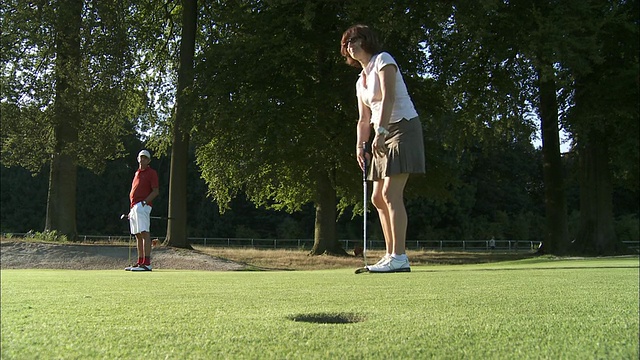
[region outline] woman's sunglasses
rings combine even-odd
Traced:
[[[357,37],[352,37],[347,40],[342,45],[346,47],[347,45],[352,44],[359,40],[361,40],[361,38],[356,36]]]

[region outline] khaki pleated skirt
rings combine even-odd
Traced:
[[[372,164],[367,179],[373,181],[381,180],[387,177],[404,173],[415,174],[425,173],[426,169],[422,126],[418,116],[409,120],[403,119],[396,123],[389,124],[388,128],[389,134],[386,139],[385,143],[387,148],[387,152],[385,156],[374,156]]]

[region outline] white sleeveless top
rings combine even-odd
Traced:
[[[395,101],[390,118],[390,123],[398,122],[404,118],[408,120],[418,116],[408,92],[398,66],[396,62],[391,55],[386,52],[382,52],[373,56],[366,68],[362,70],[359,78],[356,83],[356,90],[357,96],[365,105],[371,109],[371,121],[376,127],[380,123],[380,119],[382,110],[382,95],[378,73],[384,66],[392,64],[396,67],[397,74],[396,77]],[[363,74],[366,74],[366,87],[365,83]]]

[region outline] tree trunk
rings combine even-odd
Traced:
[[[580,186],[580,226],[574,246],[576,250],[595,255],[611,255],[622,249],[617,244],[613,221],[611,172],[609,166],[609,158],[608,145],[604,135],[599,134],[595,136],[589,136],[587,141],[580,146],[579,158]]]
[[[171,158],[168,210],[169,218],[167,228],[167,237],[165,243],[171,246],[183,248],[191,248],[188,240],[187,227],[187,172],[189,141],[189,135],[192,112],[192,103],[189,98],[194,79],[194,60],[197,19],[197,0],[183,0],[182,35],[180,47],[180,64],[178,72],[178,84],[176,104],[176,117],[173,126],[173,134]]]
[[[188,144],[189,142],[188,135],[182,134],[174,134],[172,144],[169,191],[167,236],[165,242],[166,245],[182,248],[190,248],[187,231],[187,178]]]
[[[77,236],[76,212],[77,158],[75,147],[78,140],[78,133],[80,118],[78,109],[79,103],[79,80],[77,76],[81,64],[80,47],[80,36],[83,1],[79,0],[62,1],[57,9],[56,40],[56,92],[53,117],[54,151],[51,159],[45,227],[45,231],[56,231],[71,240],[75,240]]]
[[[568,249],[568,237],[567,206],[565,194],[562,161],[560,151],[560,146],[558,120],[558,108],[556,94],[556,85],[553,76],[553,70],[551,66],[547,66],[544,70],[538,70],[540,99],[539,114],[541,119],[542,141],[543,169],[544,189],[546,220],[546,225],[544,241],[544,249],[545,253],[564,254]]]
[[[590,255],[610,255],[618,253],[626,253],[628,250],[621,242],[617,241],[614,227],[612,171],[610,167],[610,137],[607,119],[594,116],[591,102],[594,96],[593,89],[599,86],[600,71],[595,71],[593,74],[576,78],[575,84],[576,88],[574,97],[575,103],[573,111],[577,123],[581,125],[576,127],[579,165],[580,201],[580,225],[572,249]]]
[[[320,177],[317,184],[317,199],[315,203],[316,214],[315,218],[314,245],[309,255],[319,255],[326,254],[343,256],[347,254],[337,239],[336,232],[337,201],[336,192],[332,185],[329,177],[325,175]]]
[[[77,168],[75,156],[56,152],[52,158],[50,167],[46,214],[45,231],[55,231],[59,234],[64,235],[70,240],[76,240],[77,236],[76,208]]]

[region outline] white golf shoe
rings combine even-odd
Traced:
[[[141,264],[137,266],[130,269],[130,271],[134,272],[137,271],[152,271],[152,267],[151,265],[147,265]]]
[[[139,266],[141,265],[137,263],[134,265],[132,265],[125,267],[125,271],[130,271],[134,268]]]
[[[409,272],[411,271],[409,262],[408,258],[400,259],[390,256],[387,260],[378,264],[368,267],[369,272],[376,273],[384,273],[405,272]]]
[[[372,268],[376,268],[386,263],[391,260],[391,255],[389,254],[385,254],[378,262],[372,265],[369,265],[365,267],[366,269],[370,271]]]

